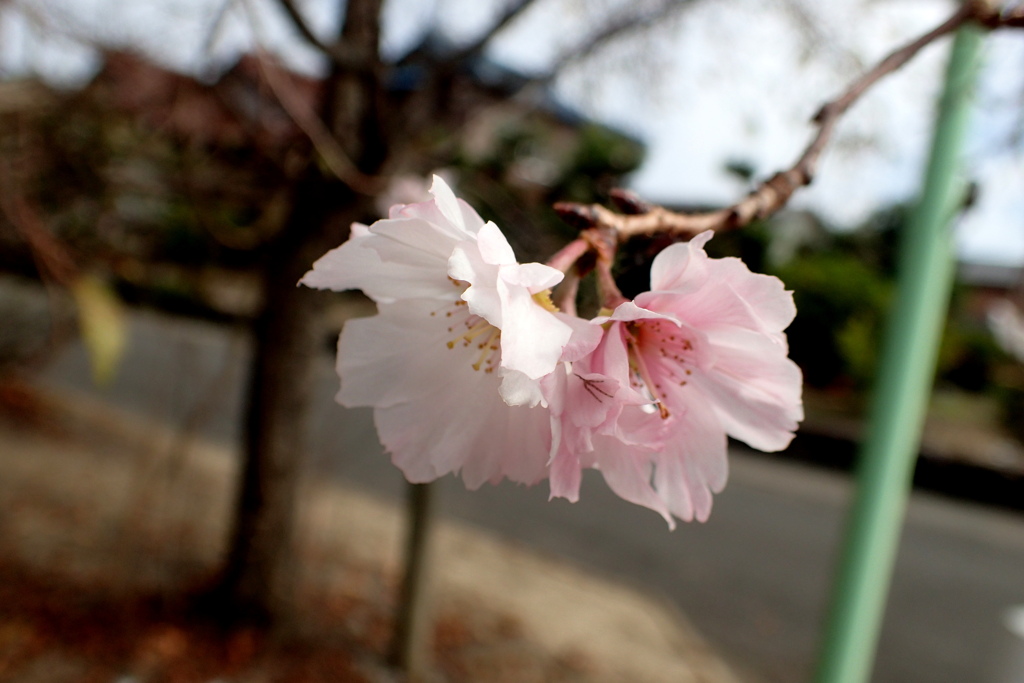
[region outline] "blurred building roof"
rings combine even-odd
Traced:
[[[1024,288],[1024,267],[1005,265],[977,263],[960,263],[958,267],[958,276],[961,282],[968,285],[993,289],[999,289],[1009,291]]]
[[[301,133],[268,84],[265,71],[272,68],[279,76],[274,87],[287,89],[284,95],[306,107],[314,107],[320,92],[319,82],[284,70],[269,56],[244,55],[214,82],[208,84],[165,68],[133,53],[120,51],[106,51],[102,68],[84,90],[84,94],[99,97],[116,111],[135,117],[148,125],[195,144],[221,146],[235,146],[253,142],[275,146],[293,141]]]

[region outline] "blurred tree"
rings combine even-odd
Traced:
[[[500,221],[521,258],[533,260],[551,253],[570,233],[549,206],[554,199],[597,201],[642,159],[642,145],[627,136],[589,122],[556,102],[548,87],[558,73],[623,35],[655,25],[687,0],[608,1],[588,7],[570,34],[577,39],[572,48],[554,58],[549,71],[526,76],[492,61],[486,53],[491,41],[539,0],[509,0],[476,38],[454,45],[439,25],[425,27],[420,43],[403,55],[385,59],[380,51],[382,0],[338,0],[339,26],[336,39],[320,39],[306,22],[300,6],[291,0],[272,0],[305,40],[325,55],[331,68],[324,79],[308,79],[286,71],[264,52],[245,56],[215,80],[200,81],[159,66],[129,51],[101,50],[102,68],[85,88],[75,93],[46,92],[45,103],[0,133],[0,143],[18,146],[26,181],[18,186],[56,234],[115,281],[123,297],[186,313],[255,319],[253,360],[245,419],[245,459],[226,561],[210,602],[226,617],[268,618],[287,602],[291,581],[291,536],[312,362],[325,336],[319,312],[329,296],[294,285],[319,255],[345,240],[352,221],[371,221],[379,215],[378,195],[389,193],[393,179],[423,176],[438,167],[453,167],[463,180],[460,189],[486,216]],[[229,275],[223,268],[259,269],[260,301],[220,307],[203,285],[211,266],[220,267],[214,282]],[[34,268],[16,239],[0,249],[0,265],[30,273]]]
[[[776,273],[793,292],[800,314],[788,330],[792,358],[802,367],[807,384],[823,388],[837,385],[863,389],[871,379],[876,359],[877,342],[891,295],[892,283],[863,261],[860,257],[840,247],[824,252],[804,255],[777,269]]]
[[[301,34],[330,58],[332,66],[323,91],[323,104],[317,118],[301,122],[316,147],[292,192],[290,216],[269,247],[264,268],[263,310],[256,324],[256,347],[248,399],[245,463],[227,561],[216,596],[232,616],[262,619],[276,614],[291,591],[292,535],[296,489],[304,450],[303,435],[314,359],[322,339],[319,314],[325,294],[294,287],[316,257],[345,239],[352,221],[373,219],[373,196],[385,189],[389,178],[402,174],[421,174],[455,160],[456,133],[494,103],[510,100],[518,91],[551,81],[558,70],[588,55],[601,45],[627,32],[659,22],[668,12],[687,3],[681,0],[636,3],[612,16],[592,34],[582,36],[575,48],[556,59],[550,72],[522,79],[517,87],[489,91],[478,86],[484,52],[490,41],[537,0],[511,1],[484,32],[466,44],[439,49],[430,33],[420,46],[392,63],[383,60],[380,48],[381,0],[350,0],[339,5],[344,15],[337,41],[321,41],[308,26],[294,0],[278,0]]]

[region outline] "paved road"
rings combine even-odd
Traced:
[[[655,513],[624,503],[608,492],[599,476],[586,479],[581,503],[547,502],[545,487],[526,488],[504,485],[469,494],[451,478],[441,483],[443,512],[652,591],[678,606],[728,659],[753,681],[789,682],[809,679],[849,489],[846,476],[735,451],[730,485],[717,500],[709,523],[683,526],[672,534]],[[911,506],[873,681],[881,683],[1007,683],[996,672],[1010,640],[1000,620],[1008,606],[1024,603],[1024,516],[925,495],[915,495]],[[43,375],[44,382],[99,394],[104,400],[196,430],[211,439],[237,439],[239,407],[248,348],[243,335],[220,327],[143,312],[132,316],[133,341],[116,382],[102,393],[90,388],[83,349],[71,345],[56,358]],[[316,408],[310,422],[312,467],[394,498],[403,495],[403,482],[380,451],[367,410],[344,411],[331,401],[336,384],[327,345],[318,378]]]

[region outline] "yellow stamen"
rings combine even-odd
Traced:
[[[468,329],[467,332],[453,340],[446,342],[449,349],[454,348],[455,344],[460,340],[464,340],[464,345],[467,346],[477,337],[489,329],[497,330],[484,319],[479,319],[479,321]]]
[[[550,312],[558,312],[559,309],[553,302],[551,298],[551,290],[547,289],[540,292],[538,292],[532,295],[533,300],[538,303],[541,307]]]
[[[491,327],[491,332],[485,340],[478,345],[481,350],[476,362],[472,364],[474,370],[479,371],[486,360],[492,356],[497,349],[497,345],[491,343],[500,332],[497,328]]]

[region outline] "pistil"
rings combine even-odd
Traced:
[[[657,405],[662,419],[667,419],[670,414],[663,400],[644,359],[640,351],[635,337],[631,331],[627,329],[627,344],[630,363],[645,385],[648,391]]]

